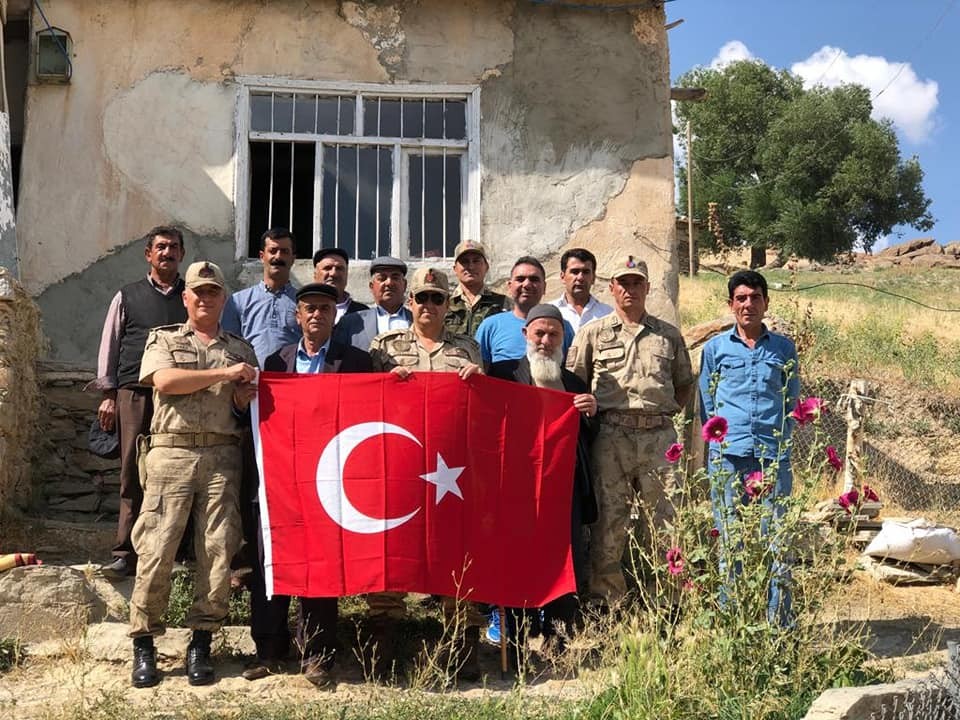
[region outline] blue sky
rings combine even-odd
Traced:
[[[799,74],[807,84],[818,83],[831,86],[845,82],[858,82],[868,87],[874,97],[874,116],[892,119],[899,138],[902,157],[918,156],[925,175],[923,184],[937,225],[930,233],[921,233],[908,226],[876,245],[874,249],[922,235],[934,236],[941,244],[960,239],[960,200],[957,181],[960,166],[960,0],[726,0],[674,0],[666,4],[668,23],[683,18],[685,22],[669,31],[672,79],[697,65],[708,66],[750,57]]]

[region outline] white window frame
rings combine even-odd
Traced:
[[[254,76],[237,78],[239,85],[235,116],[235,251],[238,262],[248,260],[251,181],[249,143],[252,138],[285,142],[315,142],[317,155],[314,188],[313,216],[314,231],[312,241],[313,251],[319,250],[321,222],[322,151],[326,144],[393,146],[394,177],[392,192],[391,231],[391,255],[416,263],[421,259],[407,257],[409,234],[407,207],[408,162],[411,150],[443,153],[444,147],[456,148],[459,154],[465,141],[382,138],[362,135],[362,98],[371,95],[383,98],[453,98],[465,100],[466,148],[461,166],[461,238],[480,240],[481,165],[480,160],[480,89],[478,85],[404,84],[389,84],[313,81]],[[354,135],[328,135],[287,132],[250,132],[250,96],[252,92],[296,92],[353,95],[355,99]],[[446,256],[430,260],[453,260]]]

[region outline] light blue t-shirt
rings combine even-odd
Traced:
[[[271,292],[262,281],[256,285],[234,293],[228,298],[222,313],[221,324],[224,329],[242,337],[252,345],[261,368],[269,356],[286,345],[297,342],[303,335],[295,317],[296,304],[295,289],[289,283],[277,292]]]
[[[520,359],[526,355],[526,341],[522,331],[526,323],[525,319],[517,317],[514,313],[508,311],[489,316],[478,327],[475,338],[480,347],[482,358],[485,364],[506,360]],[[564,357],[573,340],[574,332],[568,321],[563,320],[564,330],[563,349]]]

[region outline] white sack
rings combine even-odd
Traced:
[[[864,553],[873,557],[925,564],[940,565],[960,560],[960,537],[955,530],[933,524],[922,518],[905,523],[888,520],[883,522],[881,530],[865,549]]]

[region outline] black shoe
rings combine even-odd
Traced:
[[[279,660],[255,657],[247,664],[242,672],[242,677],[248,681],[252,681],[264,678],[270,675],[282,674],[285,669],[284,663]]]
[[[114,558],[112,562],[105,564],[100,567],[100,572],[105,578],[117,580],[136,575],[136,559],[130,560],[125,556],[119,556]]]
[[[145,636],[134,639],[133,658],[133,668],[131,676],[132,684],[135,688],[145,688],[157,685],[160,679],[156,664],[156,654],[152,636]]]
[[[215,679],[214,672],[210,657],[211,632],[195,630],[190,644],[187,649],[186,672],[189,684],[195,686],[212,684]]]

